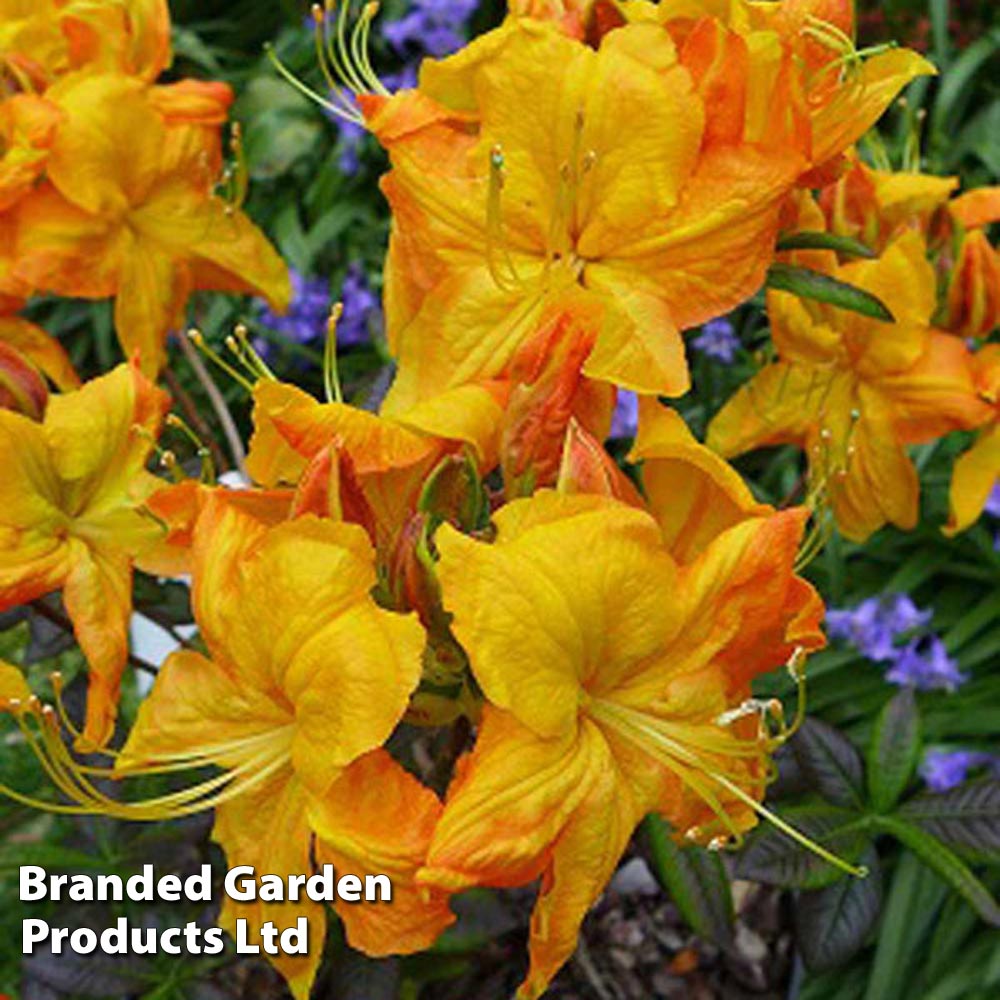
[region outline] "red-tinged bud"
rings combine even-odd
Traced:
[[[593,338],[571,329],[569,317],[560,316],[537,341],[538,351],[524,356],[513,375],[515,382],[504,418],[500,456],[508,497],[531,494],[537,489],[553,485],[557,479],[568,426],[573,419],[598,432],[607,432],[613,403],[612,389],[584,378],[582,368],[593,346]]]
[[[952,273],[948,294],[948,316],[946,326],[950,331],[964,337],[981,337],[987,335],[1000,324],[1000,255],[991,245],[982,230],[968,233],[962,244],[957,263]]]
[[[598,441],[575,421],[571,420],[566,433],[557,489],[561,492],[569,494],[593,494],[611,497],[633,506],[643,508],[643,501],[637,489]]]
[[[42,376],[31,362],[10,345],[0,342],[0,408],[13,410],[38,421],[43,419],[48,400],[48,389]]]
[[[301,477],[292,505],[291,517],[298,517],[308,514],[345,521],[362,526],[375,544],[377,540],[376,518],[362,488],[349,455],[335,443],[321,450],[311,462]]]

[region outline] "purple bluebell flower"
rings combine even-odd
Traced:
[[[334,121],[339,133],[339,154],[338,165],[341,172],[346,176],[353,176],[358,173],[361,165],[361,154],[367,135],[367,130],[361,125],[353,121],[336,116],[331,113],[329,117]]]
[[[343,307],[343,313],[337,331],[338,346],[345,347],[358,346],[370,342],[371,322],[382,314],[379,299],[371,288],[364,270],[358,264],[350,264],[341,289],[341,300]]]
[[[1000,479],[995,484],[985,503],[984,511],[991,516],[1000,518]]]
[[[980,751],[931,749],[926,752],[919,769],[921,776],[931,791],[941,793],[949,791],[963,784],[972,770],[987,767],[995,775],[1000,775],[1000,758],[988,753]]]
[[[736,334],[732,323],[726,319],[715,319],[703,325],[701,333],[692,341],[692,346],[695,350],[709,358],[728,364],[732,363],[740,346],[740,341]]]
[[[258,320],[262,325],[293,342],[301,344],[311,343],[323,335],[331,303],[329,282],[322,278],[310,278],[292,269],[291,274],[293,296],[288,312],[283,316],[276,314],[267,304],[261,303],[258,313]]]
[[[478,6],[478,0],[414,0],[411,11],[399,20],[386,22],[383,26],[383,36],[402,56],[416,51],[437,58],[452,54],[464,45],[467,37],[467,22]]]
[[[926,636],[911,642],[901,650],[885,676],[888,682],[921,690],[941,690],[953,692],[969,678],[960,671],[957,662],[949,656],[943,642],[937,636]]]
[[[933,614],[931,610],[921,611],[906,594],[896,594],[867,599],[851,610],[829,610],[826,617],[827,630],[832,638],[850,642],[867,658],[875,662],[889,661],[896,658],[900,651],[897,641],[907,634],[928,624]]]
[[[638,396],[632,391],[619,389],[609,435],[609,439],[627,439],[636,437],[638,423]]]

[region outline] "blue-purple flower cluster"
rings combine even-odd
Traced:
[[[1000,757],[984,751],[936,749],[927,750],[920,767],[920,774],[930,790],[939,793],[947,792],[963,784],[972,771],[984,772],[995,777],[1000,777]]]
[[[478,6],[478,0],[414,0],[408,13],[400,19],[385,22],[381,33],[397,54],[405,59],[406,63],[398,73],[385,75],[381,81],[390,92],[413,88],[417,82],[417,65],[424,56],[439,58],[455,53],[467,42],[468,22]],[[354,176],[361,169],[361,154],[367,134],[363,126],[353,121],[331,114],[330,118],[339,130],[338,165],[343,175]],[[310,21],[310,30],[314,30]]]
[[[383,35],[400,55],[425,54],[435,58],[440,58],[453,53],[463,46],[467,39],[467,23],[478,7],[479,0],[413,0],[410,12],[400,19],[384,24]]]
[[[720,362],[727,365],[732,364],[741,345],[733,325],[728,319],[720,318],[709,322],[704,325],[699,335],[691,341],[692,348],[706,357]]]
[[[279,316],[264,303],[260,303],[257,319],[260,324],[290,342],[304,346],[316,343],[325,337],[331,305],[330,283],[326,279],[306,277],[293,269],[291,273],[293,296],[288,312]],[[378,298],[370,286],[364,270],[356,263],[348,268],[341,290],[342,315],[337,332],[338,347],[360,346],[370,340],[372,325],[380,316],[380,306]],[[255,348],[266,358],[273,353],[273,345],[262,338],[255,341]]]
[[[830,638],[849,642],[870,661],[889,665],[885,677],[888,682],[921,690],[937,690],[954,691],[967,679],[939,637],[927,631],[933,612],[919,609],[906,594],[896,594],[865,600],[851,610],[829,610],[826,621]]]

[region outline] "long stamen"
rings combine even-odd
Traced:
[[[498,288],[504,291],[509,291],[521,283],[507,246],[502,215],[502,194],[506,179],[504,154],[501,146],[497,144],[491,149],[487,209],[486,244],[487,265],[491,276]],[[510,277],[502,275],[498,266],[497,255],[499,250],[510,273]]]
[[[372,24],[380,8],[380,4],[375,0],[370,0],[364,7],[352,35],[351,45],[352,55],[358,68],[359,75],[366,84],[368,89],[383,96],[391,96],[376,74],[370,60],[370,53],[369,43]]]
[[[345,107],[331,101],[321,95],[298,78],[280,59],[270,44],[265,44],[265,54],[280,75],[294,88],[309,100],[325,109],[335,116],[359,125],[364,125],[364,119],[356,109],[350,111]]]
[[[632,709],[605,701],[592,702],[592,714],[613,728],[677,774],[677,763],[691,768],[711,779],[762,818],[767,820],[801,846],[843,871],[857,877],[865,877],[868,871],[862,866],[855,866],[838,857],[775,814],[737,784],[684,745],[664,732],[660,722]]]
[[[252,395],[255,386],[220,356],[216,351],[209,346],[203,334],[195,328],[191,328],[187,334],[188,340],[207,358],[239,384],[246,391]]]
[[[13,716],[30,749],[57,790],[70,800],[72,805],[45,802],[1,785],[0,793],[33,808],[69,815],[102,814],[125,820],[150,821],[176,818],[212,809],[262,783],[288,764],[291,726],[188,752],[162,755],[154,764],[123,763],[122,754],[112,750],[101,750],[101,754],[117,761],[113,768],[82,765],[71,754],[62,737],[59,720],[66,722],[69,733],[75,733],[61,702],[61,676],[53,679],[59,707],[43,706],[34,696],[27,704],[13,699],[5,707]],[[124,802],[108,797],[91,780],[115,780],[134,775],[164,775],[218,764],[228,756],[242,758],[236,766],[188,788],[138,802]]]
[[[324,349],[324,358],[323,369],[325,396],[328,403],[343,403],[343,392],[339,374],[337,344],[337,336],[338,326],[343,313],[343,304],[338,302],[331,309],[327,324],[327,334]]]

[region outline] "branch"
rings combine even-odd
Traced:
[[[32,610],[51,623],[69,634],[75,635],[75,630],[72,622],[60,612],[46,604],[42,598],[29,603]],[[135,668],[149,673],[154,676],[158,675],[159,668],[130,652],[128,656],[128,662]]]

